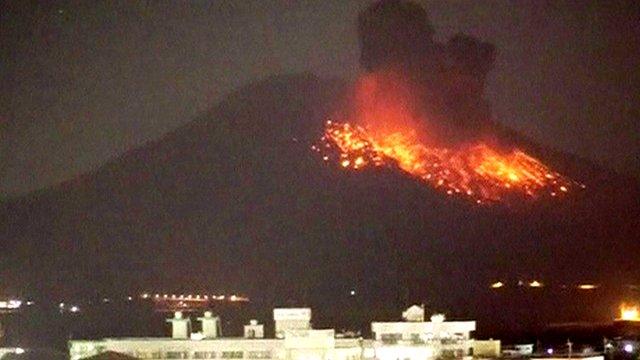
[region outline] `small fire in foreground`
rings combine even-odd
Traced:
[[[481,142],[455,149],[425,146],[414,133],[396,132],[383,136],[375,136],[373,132],[366,128],[348,123],[342,123],[327,121],[321,144],[312,146],[313,150],[322,154],[325,161],[336,161],[345,169],[359,170],[369,166],[384,166],[397,167],[402,171],[449,195],[458,195],[471,199],[479,204],[503,201],[507,196],[519,194],[529,198],[539,198],[544,196],[559,197],[575,188],[584,186],[552,170],[537,159],[517,149],[505,152],[500,151],[485,143]]]
[[[630,306],[622,304],[620,308],[620,316],[619,320],[628,321],[640,321],[640,312],[637,306]]]

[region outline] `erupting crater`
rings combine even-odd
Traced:
[[[465,197],[479,204],[500,202],[518,196],[533,199],[544,197],[560,197],[571,191],[585,186],[553,170],[539,160],[518,149],[503,150],[480,139],[470,143],[447,146],[426,144],[422,126],[411,127],[416,124],[416,117],[408,111],[412,102],[406,91],[397,91],[403,87],[394,86],[395,90],[382,92],[375,80],[365,79],[356,89],[354,121],[327,121],[320,142],[312,146],[312,150],[321,154],[324,161],[338,163],[343,169],[358,170],[368,167],[393,167],[448,195]]]

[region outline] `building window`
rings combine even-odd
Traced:
[[[390,334],[381,334],[381,339],[383,343],[391,344],[395,344],[402,339],[402,334],[388,333]]]
[[[165,357],[167,359],[187,359],[190,357],[189,356],[188,352],[180,351],[168,351],[170,352],[166,352]]]
[[[226,359],[242,359],[243,357],[243,352],[241,351],[223,351],[221,357],[221,358]]]
[[[160,358],[160,354],[157,354],[157,356],[155,356],[155,353],[140,351],[136,351],[135,353],[131,355],[132,357],[140,359],[155,359]]]
[[[194,354],[194,359],[215,359],[216,357],[216,353],[213,351],[196,351]]]
[[[422,338],[420,334],[411,334],[411,340],[412,344],[424,344],[425,342],[423,338]]]
[[[269,351],[249,351],[247,354],[247,358],[250,359],[270,359],[271,357],[271,352]]]

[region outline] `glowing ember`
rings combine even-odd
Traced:
[[[637,306],[630,306],[622,305],[620,308],[620,320],[627,321],[640,321],[640,312]]]
[[[423,144],[413,132],[394,132],[389,135],[377,136],[366,128],[349,124],[327,121],[321,146],[313,146],[314,151],[322,152],[324,161],[336,161],[344,168],[357,170],[370,166],[395,166],[406,173],[449,195],[458,194],[472,199],[478,203],[502,201],[508,194],[520,194],[532,198],[547,196],[557,197],[568,192],[579,184],[553,171],[538,160],[519,150],[502,152],[483,142],[479,142],[457,149],[430,147]]]

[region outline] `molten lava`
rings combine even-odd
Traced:
[[[429,133],[425,135],[428,122],[415,115],[411,91],[403,84],[389,77],[382,78],[371,75],[361,80],[356,89],[354,112],[348,116],[352,121],[339,122],[327,121],[321,143],[311,147],[322,154],[325,161],[336,161],[343,168],[357,170],[370,166],[385,166],[394,167],[449,195],[460,195],[471,199],[478,203],[502,201],[514,195],[522,195],[527,198],[552,197],[561,196],[575,188],[584,186],[554,171],[537,159],[518,149],[503,151],[481,140],[453,146],[426,144]]]

